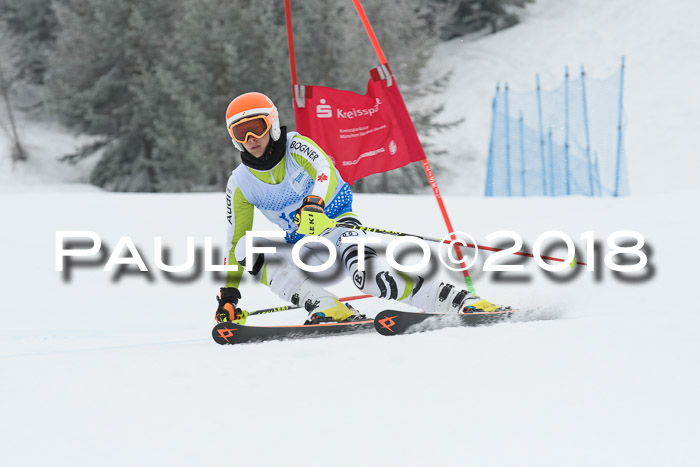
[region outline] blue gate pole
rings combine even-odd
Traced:
[[[589,182],[590,196],[594,196],[593,173],[593,169],[591,157],[590,144],[590,135],[588,118],[587,107],[586,91],[585,80],[585,73],[584,68],[582,65],[581,68],[582,98],[583,100],[583,111],[585,132],[586,140],[586,149],[587,161],[589,173]]]
[[[496,91],[492,101],[492,119],[491,134],[489,146],[489,156],[487,170],[487,178],[486,183],[485,196],[493,196],[494,159],[494,144],[495,132],[496,110],[498,96],[499,96],[500,85],[498,82],[496,86]]]
[[[567,196],[571,194],[570,184],[569,153],[569,143],[570,139],[569,132],[569,70],[567,65],[565,68],[565,148],[564,146],[565,154],[565,170],[566,192]]]
[[[621,64],[620,79],[619,106],[618,129],[618,133],[616,167],[615,184],[614,195],[615,197],[619,196],[620,168],[621,164],[622,127],[623,99],[623,86],[624,78],[625,58],[623,55]]]
[[[507,190],[507,196],[512,196],[511,189],[511,172],[510,149],[509,119],[509,104],[508,100],[509,88],[507,81],[505,84],[505,115],[506,149],[506,168]]]
[[[536,74],[537,92],[538,116],[539,121],[540,143],[541,160],[542,174],[542,191],[543,195],[547,194],[546,172],[545,153],[545,144],[543,127],[542,108],[541,98],[540,83],[540,79],[539,74]]]
[[[554,159],[553,150],[552,133],[552,129],[550,125],[548,132],[548,136],[550,163],[550,190],[551,196],[555,196],[554,177]]]
[[[526,195],[526,190],[525,161],[524,138],[524,130],[523,115],[521,110],[519,116],[519,125],[520,141],[521,163],[521,193],[524,198]]]

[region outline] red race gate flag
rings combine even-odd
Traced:
[[[362,95],[352,92],[320,86],[295,86],[294,108],[297,132],[311,138],[329,155],[345,181],[351,184],[357,179],[376,173],[384,172],[401,167],[409,163],[422,160],[426,157],[397,85],[387,66],[371,69],[366,95]]]

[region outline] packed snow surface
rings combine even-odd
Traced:
[[[555,228],[569,234],[583,252],[581,233],[593,230],[604,254],[607,235],[620,229],[641,232],[650,248],[649,263],[635,282],[625,282],[599,261],[594,272],[566,270],[558,275],[575,277],[556,283],[529,259],[523,273],[507,273],[501,278],[473,269],[478,293],[495,302],[562,310],[561,319],[435,331],[391,338],[373,334],[221,347],[210,341],[218,282],[208,274],[176,284],[155,268],[153,236],[160,236],[173,253],[171,264],[184,263],[186,237],[192,235],[200,248],[206,236],[221,235],[222,195],[134,195],[101,193],[1,194],[0,205],[9,229],[2,229],[2,307],[0,367],[3,377],[1,447],[7,465],[114,465],[208,465],[222,461],[245,465],[543,465],[697,465],[699,359],[697,333],[699,322],[689,265],[699,258],[692,248],[699,221],[688,216],[694,191],[682,199],[662,197],[630,199],[482,199],[447,197],[453,222],[483,243],[487,233],[502,229],[517,231],[529,246],[544,232]],[[71,268],[70,280],[55,270],[57,230],[89,230],[101,235],[106,256],[112,253],[120,236],[130,236],[151,272],[116,276],[97,265]],[[431,196],[357,196],[356,210],[367,224],[440,237],[443,230]],[[264,287],[245,282],[241,304],[250,310],[284,304]],[[258,317],[250,324],[299,323],[305,314],[292,311]],[[389,305],[373,299],[355,303],[370,315]],[[348,278],[331,289],[341,295],[357,294]],[[438,277],[459,284],[460,274],[439,272]],[[256,231],[272,228],[259,216]]]
[[[584,64],[590,74],[613,72],[623,53],[628,61],[626,144],[633,196],[623,199],[557,198],[483,199],[483,175],[465,173],[444,198],[454,226],[488,246],[487,234],[501,230],[517,231],[530,251],[539,235],[554,229],[568,234],[577,246],[577,259],[590,262],[581,234],[592,231],[596,241],[595,272],[579,267],[548,275],[529,258],[522,273],[482,273],[484,253],[471,271],[479,294],[493,302],[559,311],[559,319],[442,330],[390,338],[372,334],[221,347],[210,339],[216,295],[222,282],[210,273],[167,275],[156,268],[154,237],[170,250],[169,264],[184,263],[188,235],[201,251],[206,236],[222,245],[225,218],[223,194],[116,194],[69,182],[85,180],[46,160],[76,143],[55,129],[28,122],[35,166],[10,169],[6,157],[0,158],[0,375],[0,450],[3,466],[264,465],[696,466],[700,463],[697,441],[700,437],[700,352],[694,269],[700,259],[697,246],[698,162],[690,137],[700,125],[694,77],[698,75],[698,8],[694,2],[542,0],[531,6],[523,23],[505,32],[464,43],[457,39],[440,47],[434,63],[455,68],[447,114],[468,117],[458,135],[482,156],[486,153],[493,83],[508,80],[514,88],[528,89],[536,71],[554,87],[564,65]],[[358,195],[354,207],[366,225],[440,238],[446,231],[432,196]],[[609,234],[622,230],[638,231],[647,243],[648,265],[638,273],[614,274],[604,262]],[[56,231],[93,231],[102,238],[101,257],[57,273]],[[102,270],[121,238],[130,236],[150,271],[121,274]],[[245,277],[241,305],[249,310],[284,304],[278,297]],[[250,318],[250,325],[301,323],[306,313],[289,311]],[[392,303],[369,299],[355,304],[371,316]],[[462,275],[436,267],[433,277],[460,285]],[[347,278],[330,289],[342,296],[358,293]],[[273,227],[259,214],[254,229],[267,231]],[[562,246],[550,254],[565,255]]]

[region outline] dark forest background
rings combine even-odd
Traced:
[[[91,135],[91,143],[64,157],[66,164],[97,156],[90,182],[109,190],[155,192],[220,190],[238,161],[225,128],[224,115],[229,101],[240,93],[256,90],[269,95],[279,108],[283,124],[293,128],[289,66],[283,0],[0,0],[0,96],[10,117],[13,161],[20,164],[29,157],[17,135],[13,113],[18,111],[32,118],[57,120],[77,134]],[[405,97],[420,136],[436,172],[441,171],[440,152],[430,147],[431,136],[456,123],[440,120],[441,104],[428,98],[446,84],[448,75],[424,79],[426,62],[439,42],[474,33],[492,33],[515,24],[527,0],[362,0],[365,9]],[[292,0],[298,82],[365,92],[369,69],[378,63],[351,0]],[[355,191],[413,192],[427,184],[419,163],[407,167],[357,181]]]

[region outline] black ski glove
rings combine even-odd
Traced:
[[[297,210],[295,218],[295,222],[299,225],[299,220],[302,212],[324,213],[325,203],[321,197],[313,195],[308,195],[303,200],[302,206]]]
[[[231,287],[222,287],[220,290],[220,296],[216,297],[218,303],[218,307],[216,311],[215,318],[218,323],[227,322],[234,322],[241,325],[245,323],[248,313],[236,307],[238,301],[241,297],[241,293],[237,288]]]

